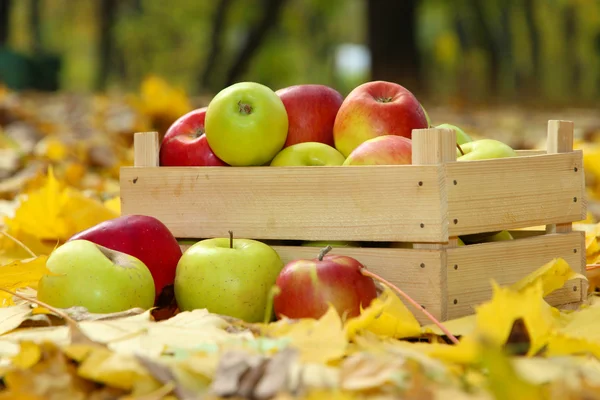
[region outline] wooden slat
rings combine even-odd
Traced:
[[[571,152],[573,150],[574,132],[574,123],[570,121],[550,120],[548,123],[547,138],[547,152],[551,154]],[[572,222],[561,224],[548,224],[545,230],[549,233],[566,233],[572,231]]]
[[[542,155],[547,153],[547,151],[542,149],[534,149],[520,150],[518,149],[514,151],[520,156],[521,156]]]
[[[177,238],[199,238],[226,236],[229,229],[237,236],[258,239],[404,241],[440,242],[447,240],[447,224],[442,198],[443,166],[407,166],[299,167],[169,167],[147,168],[124,167],[121,171],[121,205],[123,214],[144,214],[153,216],[165,223]]]
[[[134,167],[154,167],[159,165],[159,145],[158,132],[139,132],[134,134]]]
[[[447,250],[448,319],[457,318],[474,312],[474,306],[488,300],[492,294],[490,280],[494,279],[499,285],[510,285],[555,258],[563,257],[571,267],[578,272],[585,274],[585,248],[583,232],[571,232],[573,233],[553,234],[515,240],[471,245]],[[551,305],[557,305],[580,302],[585,294],[582,290],[581,280],[568,281],[563,288],[556,291],[546,298]]]
[[[447,275],[441,269],[445,255],[442,251],[399,249],[377,248],[346,248],[340,249],[334,248],[329,254],[341,254],[356,258],[371,271],[383,277],[399,287],[423,306],[437,318],[446,320],[446,304],[441,300],[447,297],[445,280]],[[317,257],[320,249],[316,247],[286,246],[272,246],[278,253],[285,264],[295,259],[306,258],[311,259]],[[415,309],[412,305],[405,303],[409,309],[422,324],[427,324],[431,322],[420,311]],[[184,252],[190,245],[181,245]]]
[[[556,223],[574,222],[586,218],[585,195],[585,183],[582,168],[582,151],[565,153],[475,161],[465,161],[446,164],[449,232],[451,236]]]

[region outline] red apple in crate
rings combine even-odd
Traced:
[[[362,84],[349,93],[342,104],[337,114],[334,125],[333,132],[335,146],[346,158],[357,147],[362,143],[377,136],[394,135],[412,138],[412,129],[423,129],[428,127],[427,116],[419,101],[409,90],[398,84],[385,81],[374,81]]]
[[[296,85],[277,90],[276,94],[280,97],[287,111],[289,123],[287,138],[284,147],[305,142],[320,142],[334,147],[333,132],[333,125],[338,111],[343,101],[343,97],[338,91],[325,85],[313,84]]]
[[[346,159],[343,165],[347,166],[358,165],[410,165],[412,162],[412,140],[402,136],[388,135],[384,135],[373,138],[366,141],[361,144],[355,149],[351,153]]]
[[[362,264],[357,260],[351,257],[340,255],[329,255],[325,254],[332,248],[328,246],[322,250],[318,257],[311,259],[299,259],[287,263],[279,275],[276,284],[280,291],[274,298],[274,310],[277,317],[300,318],[320,318],[327,310],[330,303],[334,306],[339,314],[351,317],[360,315],[360,309],[368,307],[372,300],[378,296],[374,281],[361,273]]]
[[[161,166],[227,166],[229,165],[217,157],[209,146],[205,133],[204,124],[207,107],[203,107],[189,112],[177,119],[169,128],[165,134],[161,143],[159,157]]]
[[[182,254],[179,244],[166,225],[155,217],[143,215],[125,215],[113,219],[104,221],[72,236],[68,241],[79,239],[84,239],[113,250],[125,253],[135,257],[142,261],[149,269],[154,280],[155,290],[157,297],[165,286],[173,285],[177,266]]]

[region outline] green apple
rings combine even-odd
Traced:
[[[260,322],[264,319],[271,289],[284,265],[278,253],[265,243],[250,239],[235,239],[231,237],[206,239],[196,243],[185,251],[178,263],[174,285],[175,296],[180,309],[185,311],[196,309],[206,309],[210,312],[242,319],[247,322]]]
[[[315,247],[324,248],[330,246],[333,248],[356,247],[361,247],[360,242],[346,241],[305,241],[301,243],[301,246],[310,247]]]
[[[473,140],[466,132],[457,126],[451,124],[446,123],[436,126],[436,128],[445,129],[453,129],[456,133],[456,139],[458,144],[462,146],[464,144],[468,142],[472,142]]]
[[[425,108],[421,105],[421,109],[422,108],[426,118],[427,124],[428,129],[431,125],[432,127],[430,118]]]
[[[41,301],[58,308],[68,308],[74,306],[83,306],[91,313],[105,313],[118,312],[138,307],[145,309],[151,308],[154,304],[155,298],[155,289],[154,282],[151,272],[143,262],[130,255],[104,247],[87,240],[79,239],[67,242],[56,249],[49,255],[46,265],[51,274],[45,275],[39,280],[37,298]]]
[[[479,160],[512,157],[517,156],[517,153],[508,145],[500,141],[492,139],[481,139],[466,143],[461,145],[461,149],[465,154],[461,155],[460,150],[457,148],[457,161],[463,161]]]
[[[283,147],[287,137],[288,127],[288,117],[284,104],[278,95],[267,86],[254,82],[239,82],[224,89],[215,95],[207,107],[205,121],[205,132],[208,143],[215,155],[226,163],[232,166],[260,166],[270,162]]]
[[[333,147],[323,143],[317,142],[302,142],[287,147],[280,151],[273,159],[270,164],[272,166],[340,166],[345,162],[345,157],[337,150]]]
[[[466,235],[462,237],[465,243],[472,244],[485,243],[501,241],[510,240],[514,239],[510,232],[506,230],[496,231]]]
[[[459,237],[458,236],[457,243],[458,241],[458,246],[465,246],[465,244],[463,240]]]

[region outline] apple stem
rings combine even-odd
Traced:
[[[362,267],[361,272],[363,275],[368,276],[392,288],[393,289],[412,305],[416,308],[422,311],[434,324],[438,326],[451,341],[455,344],[459,344],[458,339],[438,320],[424,308],[418,303],[414,300],[398,287],[376,274],[368,270],[364,267]]]
[[[332,250],[332,246],[328,245],[319,252],[318,259],[320,261],[322,261],[324,257],[327,253]]]
[[[600,268],[600,264],[596,263],[597,264],[587,264],[586,266],[586,270],[590,271],[591,270],[599,269]]]
[[[240,101],[238,102],[239,112],[246,115],[247,115],[251,114],[252,110],[251,106]]]
[[[23,243],[11,235],[7,232],[3,230],[4,231],[0,231],[1,234],[5,236],[11,240],[26,251],[29,254],[33,257],[37,257],[38,256]]]
[[[465,154],[460,145],[457,143],[456,145],[462,155],[464,156]]]
[[[230,249],[233,249],[233,231],[229,230],[228,233],[229,233],[230,243]]]

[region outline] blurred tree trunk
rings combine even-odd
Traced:
[[[111,60],[114,50],[114,44],[112,31],[116,19],[118,3],[118,0],[99,0],[99,12],[98,16],[99,20],[99,31],[100,35],[98,49],[98,70],[96,84],[96,90],[104,90],[106,87],[111,68]]]
[[[253,29],[249,32],[247,41],[235,58],[228,72],[224,85],[228,86],[236,82],[239,77],[245,72],[252,58],[255,54],[271,29],[277,25],[283,7],[287,0],[263,0],[263,6],[261,7],[264,11],[261,19]]]
[[[231,4],[231,0],[220,0],[218,4],[216,5],[211,36],[210,47],[206,60],[205,66],[201,77],[200,84],[201,90],[206,88],[214,90],[218,89],[218,82],[211,82],[211,78],[213,78],[213,72],[221,52],[221,42],[224,30],[224,23],[227,12]]]
[[[10,15],[12,0],[0,0],[0,46],[6,45],[8,41],[10,30]]]
[[[499,88],[500,62],[501,64],[500,55],[492,30],[486,22],[487,18],[482,7],[482,2],[477,0],[470,0],[470,5],[475,15],[474,21],[476,26],[477,38],[479,43],[479,47],[487,50],[489,63],[489,94],[493,95],[499,92]]]
[[[524,13],[529,33],[529,39],[531,47],[531,72],[527,77],[523,77],[517,82],[519,86],[525,88],[526,95],[534,99],[539,93],[537,82],[540,75],[540,44],[539,33],[537,29],[537,25],[535,19],[535,9],[534,0],[524,0]]]
[[[417,46],[416,31],[416,8],[419,0],[402,0],[398,1],[382,0],[367,0],[368,42],[371,53],[372,67],[371,80],[384,80],[398,83],[412,91],[416,92],[423,88],[421,72],[420,57]]]
[[[571,82],[569,82],[569,87],[571,87],[573,91],[574,96],[579,89],[582,76],[581,65],[579,61],[577,49],[576,27],[577,19],[575,5],[571,4],[567,4],[564,16],[566,20],[565,29],[565,40],[567,49],[567,57],[570,61],[569,66],[571,70]]]
[[[41,21],[40,0],[30,0],[30,17],[29,22],[31,35],[31,39],[32,49],[35,54],[41,53],[43,49],[42,43],[41,26]]]

